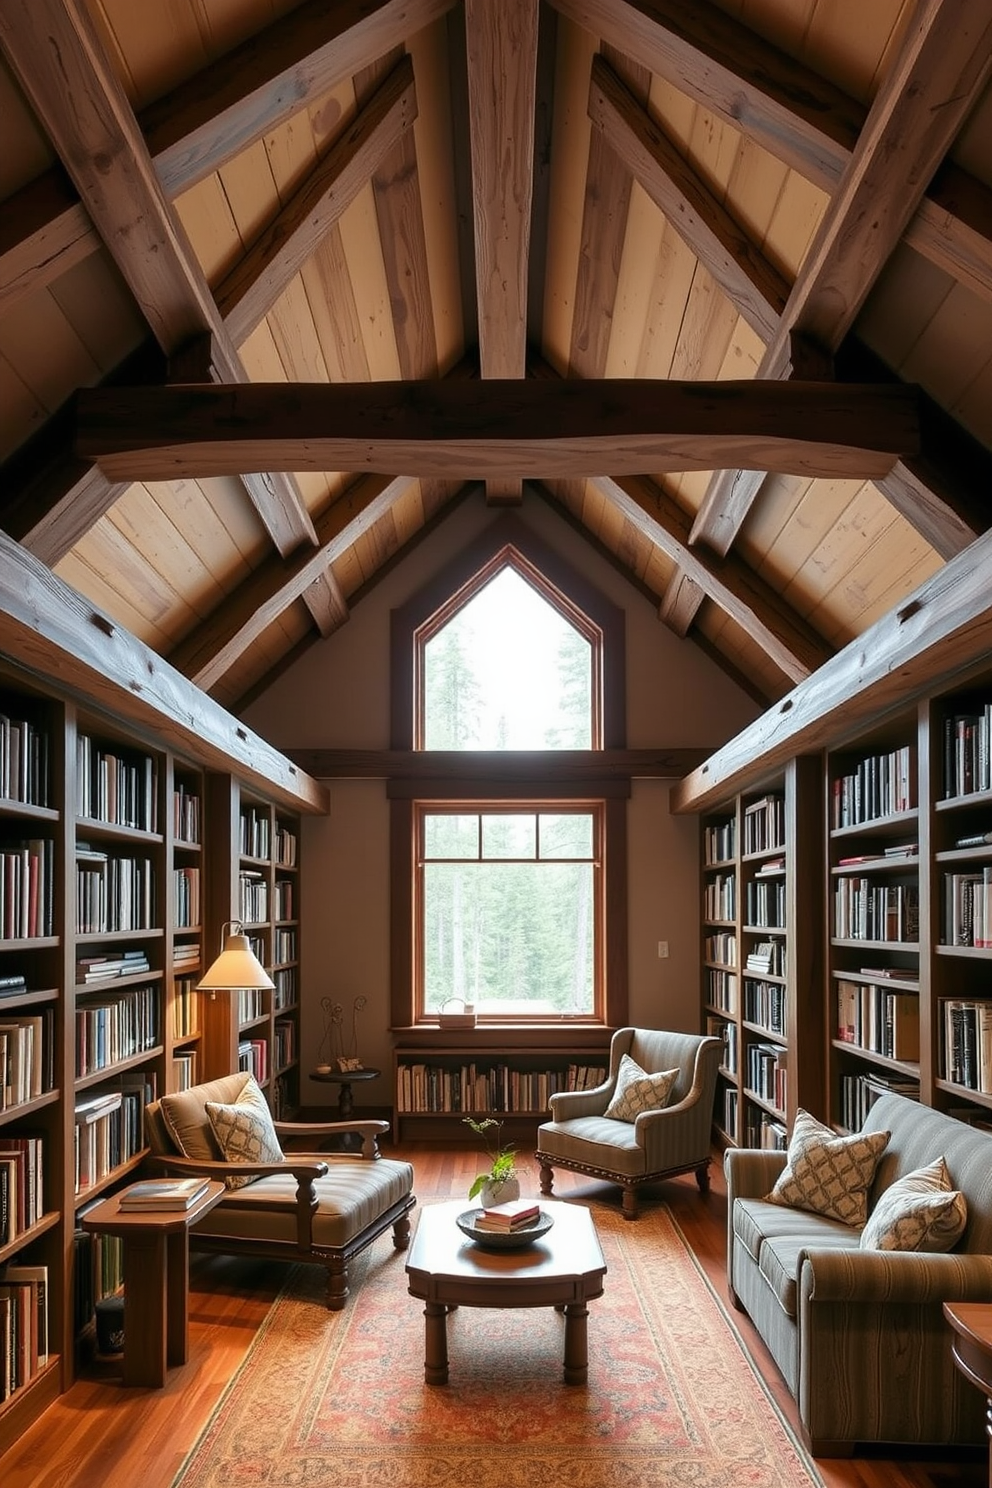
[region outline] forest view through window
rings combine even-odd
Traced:
[[[512,1019],[597,1016],[600,1002],[602,809],[600,801],[555,800],[548,800],[420,802],[416,808],[420,1016],[431,1017],[450,998],[473,1004],[479,1016]],[[418,734],[422,749],[508,751],[587,750],[598,746],[597,692],[600,658],[596,629],[583,616],[569,617],[509,563],[422,631],[420,639],[420,711]]]

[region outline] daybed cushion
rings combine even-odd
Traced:
[[[667,1104],[679,1073],[677,1068],[655,1073],[648,1073],[626,1053],[622,1057],[618,1070],[614,1095],[603,1116],[609,1119],[633,1123],[641,1112],[663,1109]]]
[[[867,1219],[869,1190],[880,1158],[890,1138],[889,1131],[863,1132],[841,1137],[800,1108],[797,1112],[788,1149],[787,1163],[768,1197],[770,1202],[813,1212],[861,1228]]]
[[[159,1108],[167,1133],[178,1154],[195,1160],[215,1162],[223,1160],[223,1155],[206,1112],[207,1102],[230,1103],[236,1102],[252,1077],[248,1072],[239,1072],[194,1087],[187,1091],[168,1094],[160,1099]]]
[[[309,1160],[326,1162],[329,1172],[314,1181],[320,1204],[312,1217],[312,1235],[315,1249],[345,1247],[389,1206],[402,1202],[412,1189],[413,1167],[404,1161],[385,1159],[375,1161],[323,1153],[310,1156]],[[197,1224],[198,1236],[228,1236],[247,1241],[291,1241],[296,1233],[297,1183],[290,1170],[284,1174],[268,1175],[229,1195]],[[292,1153],[292,1160],[307,1161],[307,1155]]]
[[[967,1221],[967,1205],[963,1194],[952,1186],[945,1159],[941,1158],[902,1177],[882,1193],[861,1234],[860,1246],[864,1249],[941,1253],[951,1250],[963,1234]]]

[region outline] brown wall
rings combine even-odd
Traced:
[[[321,1034],[320,999],[326,995],[348,1008],[357,994],[369,998],[359,1026],[361,1058],[385,1071],[383,1080],[361,1087],[361,1104],[390,1105],[388,858],[388,805],[383,781],[330,781],[331,816],[304,819],[302,844],[303,1070],[314,1066]],[[248,723],[280,748],[387,748],[389,740],[389,615],[498,515],[478,498],[464,504],[355,608],[347,624],[327,640],[313,645],[246,713]],[[543,502],[529,497],[520,512],[523,521],[627,613],[627,747],[700,747],[709,752],[734,735],[757,714],[756,706],[691,643],[681,641],[659,622],[655,609]],[[669,815],[667,781],[635,781],[628,810],[630,1021],[686,1029],[697,1026],[699,981],[698,829],[695,818]],[[327,1089],[303,1078],[301,1095],[305,1105],[327,1104]],[[658,941],[669,941],[669,959],[658,958]]]

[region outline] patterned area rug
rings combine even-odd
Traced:
[[[323,1272],[317,1267],[294,1267],[244,1363],[172,1488],[466,1488],[557,1488],[796,1488],[822,1487],[822,1479],[787,1426],[749,1360],[732,1321],[696,1262],[668,1208],[661,1205],[631,1224],[604,1207],[593,1210],[608,1268],[604,1296],[589,1305],[589,1381],[585,1387],[568,1387],[562,1380],[563,1318],[552,1309],[501,1311],[461,1308],[448,1317],[450,1385],[425,1386],[423,1306],[407,1293],[403,1257],[384,1236],[355,1265],[353,1297],[344,1311],[330,1314],[322,1304]]]

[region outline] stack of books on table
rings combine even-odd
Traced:
[[[538,1203],[531,1200],[520,1199],[493,1206],[489,1208],[484,1208],[475,1222],[476,1229],[504,1232],[517,1230],[533,1223],[539,1217],[540,1211]]]
[[[121,1194],[119,1209],[123,1212],[188,1210],[208,1189],[207,1178],[192,1177],[188,1178],[168,1178],[140,1181],[132,1185]]]

